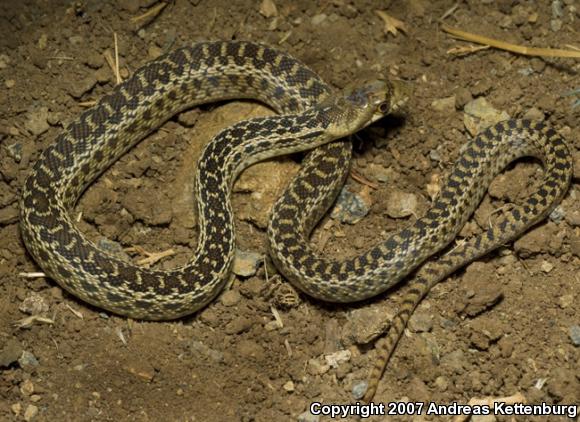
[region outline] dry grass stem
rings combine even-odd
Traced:
[[[472,42],[515,53],[529,56],[573,58],[580,58],[580,51],[558,49],[542,48],[529,47],[517,45],[475,34],[464,31],[442,24],[441,27],[442,30],[461,40]]]
[[[161,2],[156,5],[143,14],[135,17],[131,18],[131,21],[139,26],[143,25],[147,22],[153,19],[159,15],[163,9],[167,6],[167,2]]]

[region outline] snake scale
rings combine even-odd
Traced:
[[[299,288],[317,298],[337,302],[351,302],[368,298],[388,289],[414,270],[420,263],[450,243],[480,201],[491,179],[515,158],[530,155],[541,159],[546,173],[541,187],[521,206],[508,211],[499,224],[422,268],[383,345],[388,357],[415,306],[433,285],[456,269],[512,239],[543,218],[554,208],[566,191],[571,175],[571,159],[564,141],[553,130],[540,123],[517,121],[503,122],[487,130],[467,144],[434,205],[423,218],[357,256],[342,262],[318,255],[307,243],[311,231],[333,202],[347,175],[351,151],[350,142],[330,142],[348,135],[396,109],[406,101],[406,91],[397,83],[380,79],[365,81],[342,94],[335,92],[311,70],[287,54],[259,44],[238,41],[197,43],[177,50],[150,62],[66,127],[51,146],[43,151],[23,186],[20,205],[22,237],[30,253],[45,272],[69,292],[94,305],[130,317],[155,320],[171,319],[192,313],[209,303],[222,289],[230,273],[235,247],[234,225],[229,197],[232,183],[242,169],[259,160],[278,155],[317,148],[308,153],[299,172],[274,207],[268,230],[270,253],[279,269]],[[204,150],[197,167],[195,189],[199,218],[199,238],[197,250],[188,265],[168,271],[140,268],[99,249],[80,232],[69,215],[81,194],[101,173],[140,140],[178,112],[202,103],[245,98],[258,100],[272,107],[280,115],[243,121],[219,133]],[[378,359],[366,398],[371,398],[387,359]]]

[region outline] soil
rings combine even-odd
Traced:
[[[375,399],[384,402],[467,402],[472,398],[509,396],[520,392],[531,403],[579,403],[580,394],[580,278],[580,107],[573,107],[574,97],[563,95],[580,87],[579,60],[533,58],[491,49],[455,54],[448,50],[466,46],[440,30],[440,18],[449,25],[513,43],[537,47],[580,48],[580,5],[574,0],[543,2],[510,0],[461,2],[416,0],[242,1],[174,0],[155,17],[136,22],[132,20],[158,4],[155,0],[85,1],[1,1],[0,7],[0,365],[0,420],[69,421],[275,421],[319,420],[307,413],[310,402],[351,403],[377,354],[360,334],[374,323],[383,331],[397,309],[404,285],[364,304],[330,305],[296,293],[268,262],[264,265],[267,211],[299,165],[299,157],[283,158],[254,166],[242,175],[233,194],[239,250],[258,253],[258,269],[235,275],[230,289],[205,309],[188,318],[170,322],[141,322],[105,313],[68,295],[51,279],[19,275],[41,270],[26,252],[18,231],[18,194],[31,164],[66,124],[114,86],[116,77],[104,56],[114,57],[116,33],[121,77],[176,46],[207,39],[244,39],[262,42],[290,52],[318,72],[332,86],[343,87],[364,69],[379,70],[414,84],[414,94],[402,119],[388,119],[357,136],[348,189],[365,200],[371,212],[354,225],[325,217],[312,236],[321,253],[344,257],[360,253],[390,231],[402,228],[428,208],[431,196],[467,139],[464,106],[474,99],[484,98],[495,108],[513,116],[545,120],[566,137],[576,164],[575,178],[557,213],[513,244],[509,244],[437,285],[421,305],[388,366]],[[184,263],[195,249],[197,229],[191,187],[194,164],[201,148],[219,129],[245,118],[270,112],[250,102],[196,108],[173,118],[122,158],[85,192],[75,212],[82,228],[92,240],[107,238],[124,248],[139,246],[149,252],[176,252],[154,265],[164,269]],[[465,238],[479,232],[501,208],[524,200],[541,180],[541,165],[530,158],[518,161],[496,180],[472,221],[461,233]],[[405,22],[406,32],[386,33],[378,9]],[[413,213],[393,219],[392,201],[412,197]],[[370,420],[434,420],[434,416],[379,416]],[[551,416],[533,420],[570,420]]]

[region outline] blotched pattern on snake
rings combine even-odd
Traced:
[[[90,303],[118,313],[145,319],[169,319],[192,313],[212,300],[220,292],[230,270],[234,248],[233,220],[228,197],[232,181],[245,166],[267,157],[312,148],[348,134],[375,120],[380,114],[399,107],[407,95],[398,85],[384,81],[369,82],[343,96],[335,94],[318,76],[290,56],[267,47],[247,42],[210,42],[182,48],[147,65],[67,127],[52,146],[45,150],[24,186],[21,204],[21,233],[30,252],[43,269],[69,291]],[[478,204],[491,181],[509,162],[526,155],[540,158],[546,171],[542,185],[522,206],[512,208],[495,227],[423,267],[383,346],[389,355],[415,306],[433,285],[458,268],[509,241],[543,218],[552,210],[566,192],[571,175],[571,159],[564,140],[544,124],[513,120],[491,127],[466,145],[430,211],[407,228],[374,246],[365,253],[342,262],[319,256],[308,244],[309,234],[333,201],[344,180],[350,156],[350,146],[345,141],[322,145],[307,156],[299,173],[274,207],[269,228],[270,253],[279,269],[301,290],[326,301],[350,302],[372,297],[397,283],[430,256],[450,243]],[[219,134],[203,153],[196,174],[196,193],[200,218],[200,241],[195,255],[189,265],[168,272],[141,269],[99,250],[78,231],[67,214],[85,188],[124,152],[174,114],[198,103],[235,98],[253,98],[268,104],[283,115],[242,122]],[[371,398],[386,359],[379,359],[365,399]],[[376,104],[378,114],[361,112],[378,91],[384,94]]]

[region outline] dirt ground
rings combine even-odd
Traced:
[[[155,0],[0,1],[0,419],[44,421],[317,421],[307,413],[310,402],[343,403],[354,402],[352,390],[360,389],[376,354],[364,331],[385,331],[406,288],[402,286],[363,304],[331,305],[295,293],[262,258],[265,253],[265,228],[270,207],[299,165],[299,157],[283,158],[252,167],[239,178],[233,196],[239,250],[249,252],[248,267],[237,272],[230,290],[197,314],[179,321],[158,323],[135,321],[102,312],[63,292],[52,279],[20,277],[20,273],[41,271],[26,252],[18,232],[18,195],[30,165],[61,129],[92,102],[111,90],[116,80],[106,54],[114,58],[116,33],[121,77],[176,46],[207,39],[260,41],[290,52],[318,72],[330,84],[342,88],[363,69],[383,70],[414,85],[414,94],[402,119],[388,119],[358,136],[348,187],[371,211],[355,225],[325,217],[312,236],[320,252],[344,258],[359,253],[391,231],[406,226],[429,207],[431,196],[470,134],[465,121],[467,105],[483,97],[495,110],[547,121],[566,137],[576,164],[575,180],[557,213],[522,238],[440,283],[420,306],[384,375],[375,400],[466,404],[473,397],[524,395],[529,402],[571,404],[580,402],[580,109],[566,93],[580,88],[579,60],[531,58],[491,49],[460,55],[448,50],[467,46],[439,30],[441,17],[446,24],[513,43],[539,47],[580,49],[580,4],[576,1],[432,1],[327,0],[272,1],[174,0],[154,18],[133,21],[158,4]],[[127,154],[86,191],[75,212],[82,216],[79,224],[92,240],[107,238],[124,248],[139,246],[149,252],[175,251],[155,265],[164,269],[184,263],[195,249],[197,228],[191,189],[193,166],[201,148],[220,129],[247,117],[269,112],[259,105],[239,102],[182,112]],[[498,177],[462,236],[469,237],[481,231],[500,208],[523,201],[541,180],[541,166],[532,159],[519,161]],[[406,32],[387,33],[377,9],[406,23]],[[434,420],[434,416],[379,416],[370,420]],[[396,202],[407,201],[412,212],[400,213]],[[552,416],[533,420],[571,420]]]

